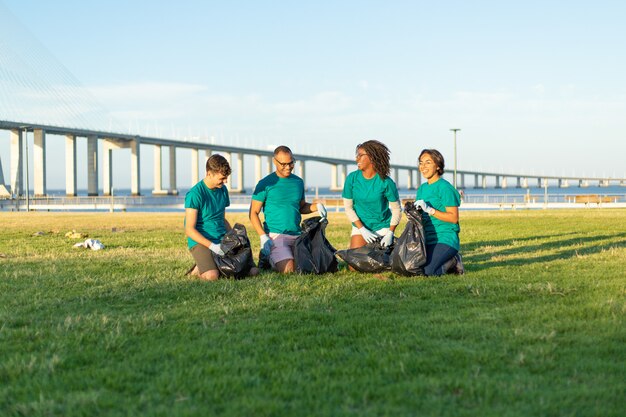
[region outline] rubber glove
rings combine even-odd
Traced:
[[[364,226],[358,229],[360,233],[364,239],[367,243],[371,243],[377,240],[379,236],[375,233],[369,230]]]
[[[386,232],[386,233],[381,240],[381,245],[384,247],[388,247],[392,245],[394,239],[394,235],[393,231],[390,230]]]
[[[260,236],[260,238],[261,250],[264,254],[269,256],[272,245],[273,247],[273,242],[267,234],[264,234]]]
[[[422,210],[430,215],[433,215],[435,211],[435,209],[431,206],[427,204],[424,200],[416,200],[414,204],[417,207],[421,208]]]
[[[211,246],[210,244],[209,248],[214,254],[221,256],[224,256],[225,254],[221,247],[221,244],[211,243]]]
[[[325,206],[321,203],[317,203],[317,210],[320,217],[322,217],[322,219],[327,219],[327,210]]]

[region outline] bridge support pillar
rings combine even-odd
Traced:
[[[237,162],[237,166],[236,170],[237,174],[236,181],[236,186],[229,190],[235,193],[244,193],[244,157],[243,153],[237,153],[236,156]],[[231,164],[233,163],[229,161]],[[231,167],[232,170],[232,164]],[[232,180],[232,174],[231,177]]]
[[[272,159],[273,161],[273,156],[267,156],[266,165],[266,169],[267,175],[272,174],[270,173],[274,172]]]
[[[399,169],[397,168],[393,168],[393,179],[396,185],[397,189],[400,189],[399,180]],[[348,170],[347,169],[347,168],[344,164],[344,169]],[[344,180],[345,182],[345,177]]]
[[[413,170],[408,169],[407,182],[407,189],[410,190],[414,188],[413,185]]]
[[[46,179],[46,142],[45,131],[41,129],[35,129],[34,132],[33,164],[34,178],[34,196],[44,196],[47,194]]]
[[[500,177],[496,175],[495,178],[495,183],[496,181],[495,188],[497,189],[501,188],[500,183]]]
[[[10,135],[11,143],[10,171],[11,187],[11,193],[15,196],[19,196],[24,195],[23,164],[23,140],[22,131],[16,129],[11,131]]]
[[[162,187],[162,145],[154,145],[154,184],[152,194],[155,195],[162,195],[166,194]]]
[[[522,182],[521,188],[522,187],[527,189],[528,187],[528,178],[524,178]]]
[[[306,177],[306,171],[305,160],[301,160],[299,161],[298,162],[298,176],[303,180],[305,191],[306,189],[306,180],[305,175]]]
[[[173,195],[178,195],[177,185],[176,166],[176,147],[172,145],[173,146],[169,146],[169,187],[168,194]]]
[[[112,191],[112,185],[113,157],[113,148],[107,140],[103,140],[103,144],[102,148],[103,152],[102,161],[103,182],[102,187],[104,196],[110,196]]]
[[[337,191],[341,190],[338,183],[338,165],[332,164],[331,167],[331,179],[330,190],[333,191]]]
[[[516,188],[522,188],[521,183],[521,177],[518,176],[516,179]]]
[[[347,176],[348,167],[344,164],[342,167],[340,181],[340,189],[342,190],[344,187]]]
[[[140,143],[139,138],[135,140],[131,141],[130,145],[131,153],[131,195],[135,196],[139,196],[141,194],[140,167]]]
[[[1,158],[0,156],[0,197],[10,197],[10,193],[6,187],[5,182],[2,165]]]
[[[508,188],[508,184],[507,177],[504,177],[503,175],[501,183],[501,188],[505,189]]]
[[[542,180],[541,178],[537,178],[537,186],[538,188],[542,188]]]
[[[206,164],[208,160],[212,155],[212,151],[211,149],[207,149],[206,148],[205,153],[204,165],[202,169],[204,174],[203,173],[203,178],[206,174]]]
[[[460,176],[460,189],[464,189],[465,187],[465,174],[459,174]]]
[[[486,175],[482,175],[482,188],[485,189],[487,188],[487,179]]]
[[[87,191],[89,196],[97,196],[99,192],[98,187],[99,164],[98,161],[98,137],[95,135],[91,135],[87,137],[87,149],[88,183]]]
[[[259,183],[262,178],[262,156],[260,155],[255,155],[255,186]]]
[[[77,171],[76,164],[77,160],[76,153],[76,135],[67,134],[65,138],[65,168],[66,190],[66,196],[77,196]]]
[[[191,149],[191,185],[192,187],[198,183],[199,181],[199,153],[198,149]]]

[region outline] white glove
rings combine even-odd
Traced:
[[[358,229],[360,233],[364,239],[367,243],[371,243],[377,240],[379,236],[375,233],[369,230],[364,226]]]
[[[435,209],[431,206],[427,204],[424,200],[416,200],[414,204],[417,207],[421,208],[422,210],[430,215],[433,215],[435,211]]]
[[[274,243],[273,242],[267,234],[264,234],[260,236],[260,240],[261,250],[264,254],[269,255],[272,247]]]
[[[211,243],[211,245],[209,247],[210,250],[215,254],[222,256],[226,255],[225,254],[221,247],[221,244],[219,244]]]
[[[325,206],[321,203],[317,203],[317,207],[319,216],[323,218],[321,219],[327,219],[327,210]]]
[[[381,245],[384,247],[388,247],[392,244],[394,239],[394,235],[393,231],[389,230],[383,237],[381,241]]]

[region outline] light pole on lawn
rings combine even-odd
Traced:
[[[458,128],[454,128],[449,130],[454,132],[454,172],[453,185],[456,189],[457,183],[457,140],[456,142],[457,135],[457,131],[458,131],[462,130]]]

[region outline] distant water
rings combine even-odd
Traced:
[[[564,188],[560,188],[555,186],[548,187],[547,191],[549,195],[584,195],[588,194],[609,195],[626,195],[626,186],[612,185],[608,187],[593,186],[585,187],[572,186]],[[509,187],[507,188],[476,188],[470,187],[460,190],[466,195],[524,195],[528,194],[533,195],[544,195],[544,188],[542,188],[536,187],[522,188]],[[340,196],[342,191],[332,191],[327,187],[308,187],[306,191],[307,196],[313,197],[317,194],[321,196]],[[399,192],[401,196],[413,196],[417,193],[415,189],[400,188]],[[130,189],[120,189],[114,191],[115,196],[131,196]],[[56,197],[65,196],[65,190],[48,190],[48,195]],[[190,187],[180,187],[178,196],[184,197]],[[152,189],[141,189],[141,196],[152,196]],[[87,196],[87,190],[78,190],[78,196]],[[249,187],[243,195],[249,195],[253,192]],[[164,198],[172,198],[172,196],[162,196]]]

